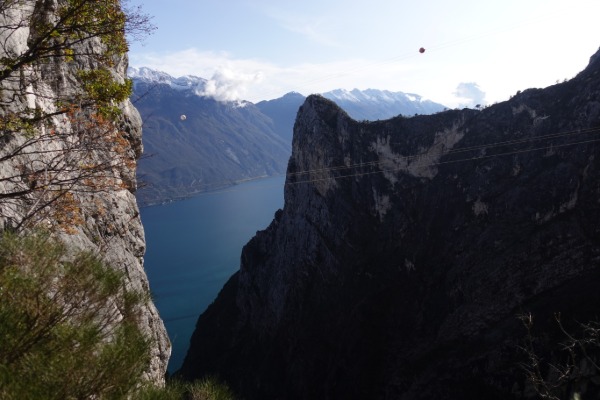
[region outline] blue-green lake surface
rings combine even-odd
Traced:
[[[198,317],[216,297],[225,282],[239,267],[242,247],[260,230],[265,229],[271,222],[277,209],[283,208],[283,197],[284,177],[277,177],[243,183],[220,191],[201,194],[192,198],[164,205],[141,208],[141,216],[145,231],[147,246],[145,265],[154,301],[166,326],[173,347],[169,367],[171,373],[179,369],[189,346],[189,342]]]

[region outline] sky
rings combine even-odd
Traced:
[[[152,68],[174,76],[195,75],[209,80],[210,94],[220,100],[244,100],[255,102],[277,98],[292,90],[306,95],[340,89],[376,89],[413,93],[451,108],[505,101],[518,91],[533,87],[542,88],[573,77],[587,66],[590,56],[600,48],[600,0],[414,0],[410,2],[395,0],[129,0],[130,5],[140,5],[158,29],[142,41],[130,43],[130,66]]]

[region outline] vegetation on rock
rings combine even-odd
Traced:
[[[131,82],[115,73],[115,66],[123,62],[127,47],[127,35],[137,38],[154,30],[148,17],[137,8],[125,8],[121,0],[34,0],[26,1],[9,0],[0,2],[0,137],[3,147],[0,153],[0,183],[3,189],[0,198],[0,216],[15,219],[10,225],[19,228],[35,225],[43,220],[51,224],[56,220],[55,211],[64,206],[74,211],[78,210],[78,194],[123,188],[134,189],[132,182],[124,181],[121,171],[133,167],[137,156],[132,148],[120,104],[131,95]]]
[[[0,0],[0,231],[11,231],[0,238],[0,399],[108,399],[133,397],[145,384],[162,382],[168,349],[166,333],[147,294],[147,282],[141,266],[144,244],[137,206],[130,192],[136,190],[135,165],[141,151],[138,115],[127,100],[131,92],[131,82],[125,78],[128,37],[138,38],[153,31],[149,19],[139,8],[128,8],[125,0]],[[57,240],[65,234],[81,234],[64,243]]]
[[[148,299],[143,295],[124,287],[123,273],[106,265],[96,256],[88,252],[70,254],[66,246],[44,233],[37,232],[26,236],[6,234],[0,239],[0,344],[0,399],[70,399],[97,398],[101,399],[124,398],[139,386],[148,363],[150,342],[138,326],[138,307]],[[120,319],[119,325],[113,323]]]
[[[146,387],[135,395],[138,400],[179,400],[183,399],[188,400],[235,400],[236,397],[227,385],[214,377],[208,377],[191,383],[182,382],[177,380],[168,381],[166,387],[162,388],[154,387]]]

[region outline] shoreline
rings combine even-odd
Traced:
[[[229,188],[242,184],[250,182],[285,176],[287,174],[283,173],[282,174],[272,175],[265,175],[237,180],[230,183],[224,183],[209,189],[193,191],[179,196],[175,196],[164,200],[160,200],[153,202],[143,203],[136,197],[139,209],[166,205],[185,200],[201,195],[217,193]]]

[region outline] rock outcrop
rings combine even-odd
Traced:
[[[105,45],[99,37],[79,41],[73,46],[71,58],[49,57],[27,63],[2,80],[2,107],[0,111],[4,122],[12,115],[27,115],[28,110],[47,117],[46,123],[34,125],[31,131],[24,132],[1,130],[0,142],[0,229],[23,227],[26,220],[33,221],[32,215],[40,218],[30,225],[46,225],[60,235],[69,246],[101,254],[110,265],[124,271],[129,287],[149,295],[149,285],[143,266],[145,247],[144,233],[135,196],[135,160],[142,154],[141,137],[141,119],[137,111],[128,100],[119,105],[122,111],[120,119],[119,155],[131,162],[110,164],[114,159],[115,144],[90,146],[85,160],[69,159],[83,152],[74,148],[87,140],[92,140],[92,127],[78,126],[57,108],[60,100],[77,95],[78,72],[97,68],[95,55],[102,54]],[[17,58],[26,53],[40,34],[37,28],[47,26],[42,23],[54,23],[59,17],[55,13],[62,1],[6,2],[1,17],[1,50],[5,59]],[[140,314],[140,325],[153,341],[151,363],[147,371],[147,378],[162,385],[170,352],[170,345],[164,326],[152,301],[148,299]],[[115,59],[109,72],[118,83],[126,79],[127,58],[122,56]],[[103,176],[89,175],[90,182],[83,182],[86,176],[80,172],[90,169],[90,165],[106,165]],[[53,174],[66,183],[60,187],[46,185]],[[32,211],[49,198],[52,202],[38,214],[33,215]],[[52,217],[60,214],[68,229],[61,229]],[[68,192],[76,185],[75,178],[90,189]],[[50,197],[61,189],[65,191],[64,197]],[[20,189],[34,189],[19,196]],[[68,206],[62,207],[65,199],[69,200]],[[45,170],[46,174],[34,175]],[[36,181],[44,181],[36,187]],[[106,135],[114,134],[108,129]]]
[[[326,98],[310,96],[298,112],[285,191],[285,205],[266,230],[258,233],[243,249],[240,269],[225,285],[215,302],[201,315],[180,375],[188,380],[215,373],[225,379],[246,399],[424,399],[517,398],[531,394],[519,363],[528,361],[520,349],[527,333],[517,316],[531,312],[547,339],[554,324],[554,313],[561,312],[564,323],[594,319],[600,302],[600,84],[600,52],[582,73],[567,82],[542,89],[529,89],[504,102],[480,110],[453,110],[433,115],[366,123],[356,122]]]

